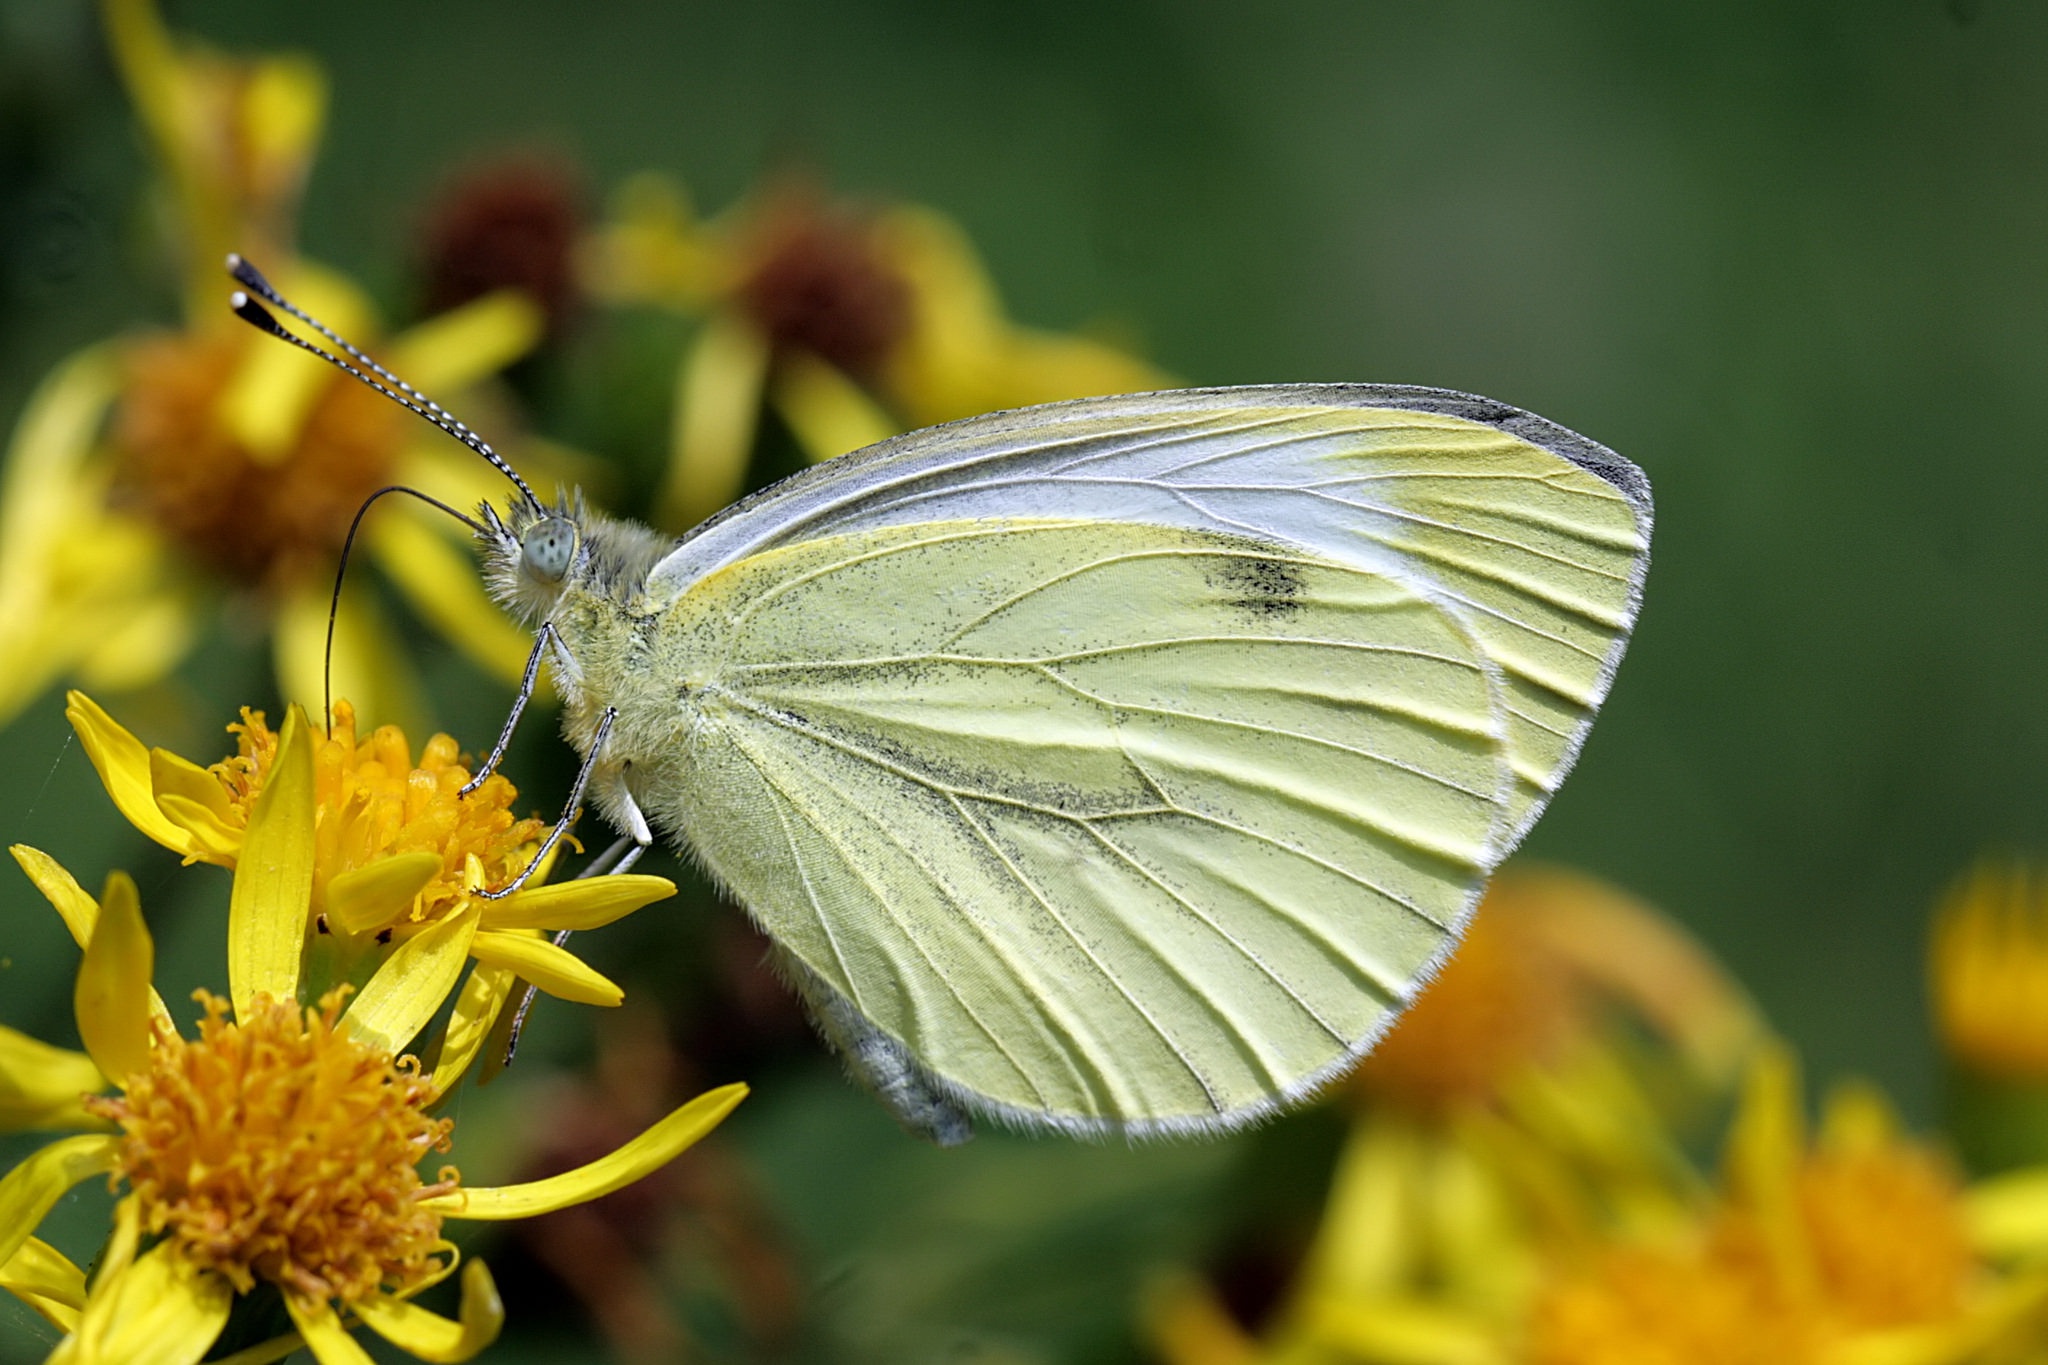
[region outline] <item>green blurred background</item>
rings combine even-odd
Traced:
[[[368,283],[395,318],[412,306],[411,245],[431,196],[478,159],[538,148],[573,160],[595,200],[632,171],[671,171],[714,209],[789,166],[857,197],[927,201],[965,224],[1019,319],[1056,328],[1104,322],[1187,381],[1389,380],[1467,388],[1535,410],[1610,444],[1650,473],[1660,512],[1647,602],[1635,643],[1581,764],[1525,849],[1608,877],[1670,911],[1718,951],[1821,1076],[1870,1075],[1924,1121],[1935,1097],[1921,958],[1929,902],[1980,851],[2039,851],[2048,822],[2048,627],[2048,451],[2035,410],[2048,366],[2048,7],[2018,0],[1642,3],[1060,3],[989,7],[932,0],[769,0],[744,6],[553,4],[506,0],[317,7],[197,0],[165,7],[172,26],[232,49],[309,51],[333,79],[330,125],[301,218],[304,250]],[[1136,1150],[989,1137],[954,1155],[914,1146],[798,1034],[684,1063],[690,1085],[745,1078],[757,1087],[726,1135],[730,1162],[806,1310],[791,1358],[998,1361],[1129,1359],[1129,1292],[1148,1266],[1199,1249],[1244,1201],[1276,1197],[1246,1171],[1314,1172],[1324,1141],[1312,1118],[1231,1143]],[[0,0],[0,421],[10,425],[32,383],[73,347],[177,309],[139,212],[148,166],[88,6],[73,0]],[[0,840],[44,846],[93,885],[109,866],[132,867],[166,945],[161,982],[218,971],[212,912],[226,879],[188,872],[118,824],[50,696],[1,734]],[[701,894],[584,941],[585,953],[679,1017],[728,1008],[705,963],[734,947]],[[67,1042],[71,948],[36,894],[9,869],[0,879],[0,1020]],[[668,379],[636,393],[625,342],[569,366],[551,435],[646,466],[659,439]],[[151,739],[206,762],[235,700],[274,704],[261,649],[223,634],[159,708],[116,712]],[[594,1047],[588,1018],[544,1007],[532,1077],[468,1100],[464,1174],[487,1177],[554,1074]],[[438,720],[474,748],[494,733],[507,693],[425,644]],[[596,1349],[544,1271],[505,1253],[514,1312],[549,1350]],[[684,1294],[716,1355],[770,1354],[730,1323],[715,1242]],[[512,774],[542,807],[568,774],[543,725],[528,728]],[[36,1319],[0,1305],[0,1362],[46,1350]],[[740,1077],[708,1069],[742,1052],[756,1069]],[[63,1215],[91,1226],[90,1192]]]

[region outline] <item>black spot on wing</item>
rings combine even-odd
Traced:
[[[1211,579],[1227,604],[1257,619],[1267,619],[1289,616],[1301,610],[1306,586],[1298,567],[1289,561],[1263,553],[1249,552],[1219,558]]]

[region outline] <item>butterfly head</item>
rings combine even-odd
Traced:
[[[488,502],[480,506],[483,574],[492,596],[515,618],[532,625],[548,618],[565,595],[577,591],[597,593],[624,603],[638,592],[655,563],[674,546],[675,540],[639,525],[588,511],[580,490],[573,494],[559,493],[552,507],[516,498],[502,517]]]
[[[588,554],[584,525],[588,513],[579,490],[573,497],[559,492],[553,506],[515,497],[503,517],[488,501],[478,507],[483,529],[479,536],[485,581],[493,597],[513,616],[531,624],[545,618],[587,564]]]

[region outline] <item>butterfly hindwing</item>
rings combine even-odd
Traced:
[[[1505,828],[1509,774],[1501,729],[1501,681],[1457,621],[1405,585],[1364,570],[1233,537],[1127,523],[1035,521],[936,522],[812,540],[752,557],[704,582],[663,619],[682,652],[720,660],[691,693],[692,726],[677,769],[654,786],[683,795],[671,819],[776,940],[943,1082],[1001,1111],[1082,1127],[1159,1125],[1252,1115],[1339,1063],[1381,1028],[1461,922]]]

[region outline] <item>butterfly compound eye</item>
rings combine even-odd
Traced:
[[[562,517],[547,517],[538,522],[526,532],[522,540],[522,562],[525,569],[536,578],[549,582],[560,582],[568,572],[577,544],[576,530],[573,521]]]

